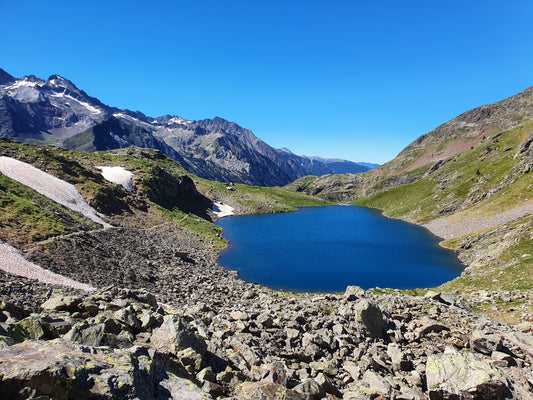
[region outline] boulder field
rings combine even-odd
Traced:
[[[88,293],[72,289],[65,291],[43,284],[28,285],[29,281],[3,274],[3,297],[13,299],[0,301],[0,386],[3,398],[77,399],[92,398],[185,399],[445,399],[531,399],[533,380],[533,336],[478,315],[464,299],[449,293],[427,292],[423,297],[400,294],[378,294],[350,285],[343,294],[294,294],[275,291],[234,279],[236,285],[228,287],[224,301],[216,296],[168,305],[147,291],[112,286]],[[24,291],[34,291],[33,296],[17,296]]]

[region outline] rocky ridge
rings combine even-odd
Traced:
[[[9,137],[22,141],[40,141],[75,150],[86,151],[110,150],[132,146],[155,149],[178,161],[192,173],[204,178],[224,182],[233,182],[265,186],[285,185],[297,178],[310,174],[321,175],[340,171],[356,173],[369,170],[371,165],[340,160],[335,161],[296,155],[288,151],[275,149],[259,139],[249,130],[241,127],[235,123],[219,118],[191,121],[175,116],[168,115],[156,118],[147,117],[142,113],[108,106],[79,89],[70,81],[56,74],[45,80],[30,75],[18,80],[0,69],[0,137]]]

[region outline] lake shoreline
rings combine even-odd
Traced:
[[[232,232],[228,232],[228,227],[235,223],[235,218],[219,220],[217,224],[223,229],[225,239],[230,241],[228,248],[220,252],[218,262],[226,268],[239,271],[239,276],[246,281],[258,282],[274,289],[281,289],[299,292],[337,292],[350,283],[367,288],[378,287],[402,288],[409,289],[434,287],[451,280],[442,278],[434,284],[426,284],[429,280],[426,267],[415,275],[423,284],[383,284],[379,282],[375,284],[365,284],[361,278],[357,281],[350,279],[343,281],[334,290],[323,287],[296,287],[280,281],[276,276],[266,281],[257,274],[250,276],[250,272],[243,269],[243,265],[263,263],[253,257],[254,251],[264,253],[272,262],[274,255],[278,264],[284,263],[291,266],[291,269],[301,268],[302,274],[298,279],[308,281],[307,275],[313,271],[313,259],[308,259],[306,253],[322,246],[321,251],[327,251],[329,246],[338,247],[340,252],[344,251],[353,255],[350,263],[336,262],[334,275],[341,264],[354,265],[353,261],[357,259],[358,268],[365,268],[358,273],[375,274],[375,271],[366,272],[366,257],[371,257],[371,262],[387,270],[387,279],[396,282],[406,278],[397,272],[398,269],[409,268],[413,271],[423,265],[434,266],[439,265],[444,266],[440,260],[448,250],[439,245],[440,239],[419,225],[386,217],[378,210],[362,207],[341,205],[340,206],[302,207],[299,211],[305,214],[289,217],[294,213],[278,214],[236,215],[243,225],[250,224],[251,228],[245,235],[247,243],[252,241],[261,247],[255,249],[250,256],[240,255],[241,264],[235,264],[236,255],[231,254],[237,247],[239,252],[245,251],[236,242]],[[379,248],[386,235],[380,232],[388,225],[392,231],[385,247],[394,246],[394,250],[386,250],[402,254],[409,251],[417,253],[412,262],[398,266],[398,260],[382,254]],[[313,241],[314,245],[310,248],[299,240],[295,243],[295,248],[287,248],[290,238],[284,239],[284,235],[307,235],[308,239]],[[455,277],[459,276],[465,267],[454,254]],[[335,235],[333,242],[325,245],[330,239],[327,235],[316,234],[329,228]],[[286,217],[296,221],[294,226],[278,226]],[[362,224],[356,229],[347,226],[345,232],[339,232],[340,226],[354,223]],[[329,219],[323,220],[316,214],[317,209],[325,210]],[[340,257],[334,253],[328,255],[327,261],[330,265]],[[302,257],[308,261],[306,273],[299,264]],[[280,256],[272,250],[287,249],[287,257]],[[266,231],[258,225],[264,220],[270,226]],[[270,275],[276,275],[272,264],[268,267]],[[327,276],[316,280],[322,282],[329,279]],[[262,244],[266,239],[269,244],[263,249]],[[339,239],[342,243],[351,240],[353,245],[346,243],[338,244]],[[349,216],[356,218],[357,222],[348,220]],[[440,256],[432,256],[427,252],[434,252]],[[267,235],[263,238],[253,239],[259,235]],[[370,226],[368,232],[364,233],[366,226]],[[253,223],[249,218],[257,218]],[[332,227],[331,217],[335,219]],[[365,219],[372,219],[372,224]],[[283,270],[278,271],[283,274]]]

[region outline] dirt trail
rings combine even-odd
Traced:
[[[453,222],[458,218],[455,215],[446,217],[442,217],[431,221],[423,226],[429,230],[434,234],[444,239],[451,239],[457,237],[485,228],[506,224],[516,219],[521,218],[527,215],[533,214],[533,202],[531,202],[490,217],[481,217],[477,219],[470,219],[466,220],[464,218],[459,222]]]

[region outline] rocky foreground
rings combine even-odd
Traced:
[[[394,294],[377,295],[354,286],[348,287],[344,294],[311,294],[293,295],[242,282],[228,274],[233,283],[224,292],[213,286],[213,295],[164,304],[147,291],[112,286],[90,293],[71,290],[65,291],[2,274],[2,300],[0,304],[0,385],[2,398],[80,399],[87,398],[193,399],[377,399],[533,399],[533,336],[477,315],[464,299],[448,293],[427,292],[423,297]],[[214,280],[218,273],[203,270],[201,274]]]

